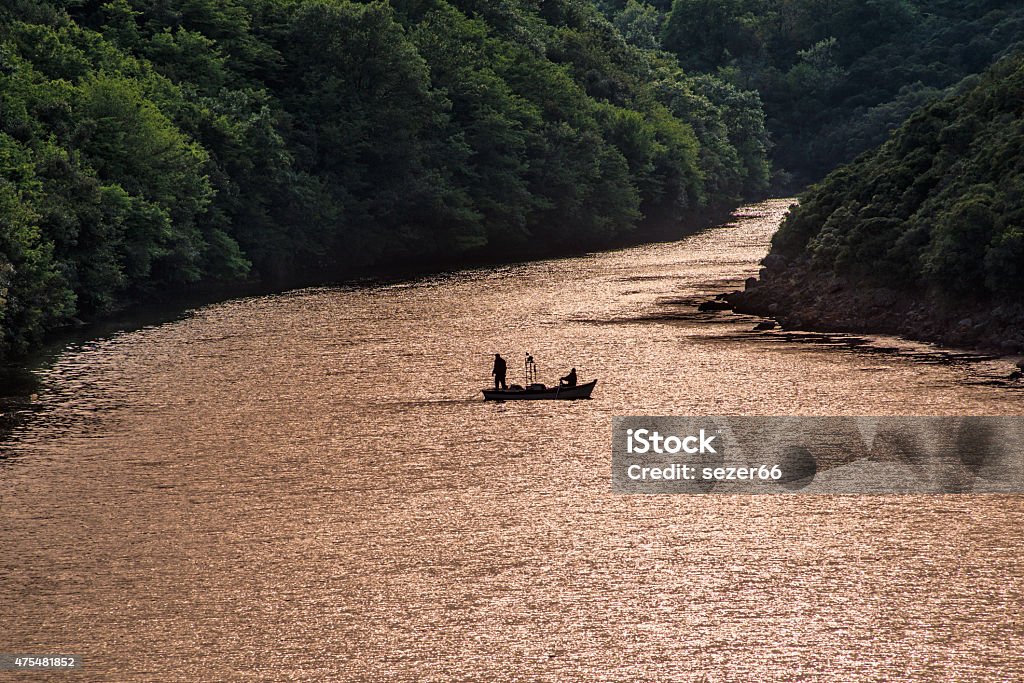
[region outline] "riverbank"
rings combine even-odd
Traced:
[[[265,281],[254,279],[236,282],[203,282],[176,289],[166,289],[150,293],[148,298],[131,303],[107,314],[83,319],[75,318],[69,323],[50,330],[42,343],[25,353],[4,355],[0,347],[0,371],[17,372],[47,364],[64,346],[115,333],[175,320],[192,309],[237,298],[277,294],[302,288],[326,286],[370,286],[418,279],[450,272],[519,264],[542,260],[577,257],[589,253],[609,252],[642,245],[676,241],[725,224],[739,207],[716,206],[707,208],[683,224],[643,224],[629,234],[586,244],[577,244],[558,249],[524,246],[499,252],[489,248],[471,251],[446,259],[417,260],[412,257],[392,260],[388,264],[349,269],[343,273],[325,268],[308,270],[302,274]]]
[[[957,301],[922,291],[909,292],[863,285],[812,267],[804,260],[792,261],[776,254],[767,257],[759,278],[748,280],[745,290],[727,294],[726,299],[736,312],[773,318],[784,328],[828,332],[844,332],[897,335],[915,340],[980,351],[987,354],[1014,355],[1024,354],[1024,305],[991,306],[979,301]]]
[[[839,169],[806,191],[775,234],[760,278],[728,300],[738,311],[777,317],[784,326],[817,330],[886,333],[994,354],[1013,355],[1024,353],[1024,308],[1019,295],[1024,289],[1024,236],[1019,228],[1024,217],[1024,170],[1018,153],[1024,143],[1024,128],[1007,124],[1021,116],[1020,92],[1024,89],[1024,55],[1005,58],[981,76],[968,80],[947,97],[917,111],[880,148]]]

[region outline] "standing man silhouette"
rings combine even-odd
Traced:
[[[499,384],[501,389],[506,390],[507,386],[506,382],[507,366],[506,362],[500,355],[496,353],[492,373],[494,377],[495,386],[495,390],[499,390]]]

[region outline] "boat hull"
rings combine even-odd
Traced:
[[[543,389],[523,389],[493,390],[487,389],[483,390],[485,400],[498,401],[521,400],[572,400],[589,399],[594,388],[597,383],[597,379],[588,383],[570,387],[550,387]]]

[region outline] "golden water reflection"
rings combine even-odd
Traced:
[[[872,353],[825,339],[750,333],[755,321],[737,316],[696,314],[695,304],[752,276],[788,201],[749,206],[733,225],[678,241],[576,258],[473,271],[384,286],[316,289],[210,305],[179,321],[126,333],[67,351],[42,375],[41,411],[3,444],[0,471],[0,599],[4,631],[1,650],[80,653],[90,681],[576,681],[1003,681],[1024,679],[1024,527],[1019,497],[623,497],[610,494],[610,418],[626,414],[1022,414],[1020,392],[988,382],[1006,369],[998,361],[954,362],[924,346],[882,339],[900,352]],[[496,350],[510,358],[511,381],[528,350],[549,382],[572,366],[600,382],[590,402],[489,404],[479,399]],[[36,674],[32,680],[65,680],[66,674]]]

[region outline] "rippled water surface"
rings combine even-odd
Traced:
[[[609,493],[611,416],[629,414],[1024,414],[1023,393],[998,381],[1010,363],[969,359],[901,341],[753,332],[754,318],[696,312],[696,304],[754,274],[788,201],[744,208],[734,224],[675,242],[569,259],[458,273],[387,286],[313,289],[206,306],[177,321],[71,347],[44,371],[36,409],[0,446],[0,651],[82,653],[89,681],[752,681],[1024,681],[1024,503],[1020,497],[620,497]],[[491,404],[479,400],[495,350],[506,355],[515,382],[524,352],[532,351],[547,382],[575,365],[583,380],[600,379],[592,401]],[[30,680],[66,680],[67,674],[34,673]]]

